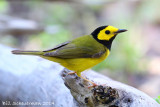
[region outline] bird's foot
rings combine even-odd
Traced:
[[[69,72],[68,75],[71,75],[77,73],[75,72]]]
[[[92,85],[87,88],[91,88],[94,87],[99,86],[97,84],[93,82],[92,81]],[[100,87],[101,86],[105,87],[106,85],[107,84],[103,84],[99,85]]]
[[[97,86],[97,84],[86,78],[87,77],[83,75],[83,77],[81,74],[81,78],[88,82],[92,84],[92,85],[87,88],[89,88]]]
[[[98,86],[97,85],[97,84],[91,81],[91,83],[92,85],[87,88],[90,88]]]

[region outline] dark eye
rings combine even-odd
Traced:
[[[106,34],[110,34],[110,31],[108,30],[105,31]]]

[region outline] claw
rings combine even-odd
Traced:
[[[81,74],[81,78],[85,80],[86,81],[87,81],[92,84],[92,85],[87,88],[89,88],[97,86],[97,84],[93,82],[86,78],[87,77],[83,75],[83,77]]]
[[[98,85],[96,83],[92,82],[91,81],[92,85],[87,88],[97,87],[96,86]]]

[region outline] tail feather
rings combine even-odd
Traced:
[[[12,54],[16,54],[29,55],[41,55],[45,53],[41,51],[26,51],[18,50],[14,50],[13,49]]]

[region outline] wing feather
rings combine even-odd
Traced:
[[[101,51],[97,51],[97,52],[89,48],[83,47],[78,47],[78,48],[74,46],[72,47],[68,46],[70,47],[67,46],[65,46],[61,48],[52,52],[45,53],[44,56],[50,56],[60,58],[68,58],[66,59],[71,58],[98,58],[103,55],[106,51],[106,50]]]
[[[67,59],[76,58],[98,58],[102,56],[106,51],[106,48],[102,45],[93,39],[93,37],[92,37],[88,35],[89,36],[83,36],[83,38],[81,37],[77,39],[76,40],[69,43],[65,43],[59,46],[48,51],[45,51],[44,57],[45,56],[47,56],[54,57]]]

